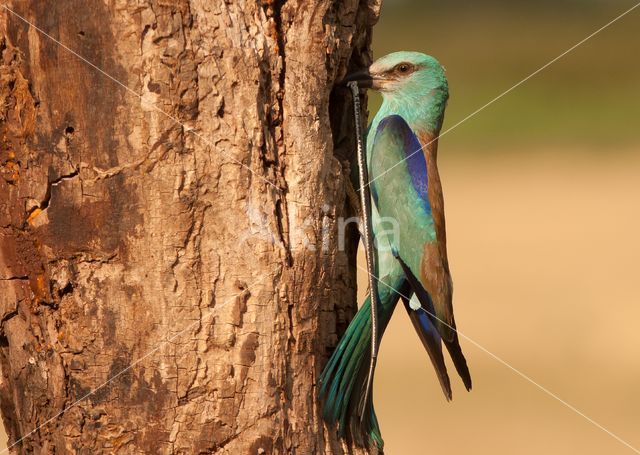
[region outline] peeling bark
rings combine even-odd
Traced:
[[[351,232],[345,251],[339,251],[336,233],[340,218],[354,214],[344,192],[354,143],[347,93],[332,89],[349,67],[368,63],[371,28],[380,10],[377,1],[304,0],[241,2],[197,0],[13,1],[7,6],[125,85],[126,89],[4,9],[0,18],[0,383],[0,410],[15,453],[332,453],[356,453],[323,424],[319,412],[316,381],[324,363],[355,309],[355,232]]]

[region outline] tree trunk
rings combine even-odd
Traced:
[[[354,213],[344,193],[354,144],[350,98],[346,89],[331,90],[348,68],[368,63],[371,28],[380,10],[376,0],[211,1],[207,0],[12,0],[6,5],[42,31],[3,8],[0,20],[0,316],[1,412],[15,453],[249,453],[354,453],[320,418],[317,377],[355,308],[355,228],[348,230],[346,248],[338,249],[340,220]]]

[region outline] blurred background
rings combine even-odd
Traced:
[[[441,138],[439,160],[445,195],[450,260],[455,284],[454,304],[459,331],[635,447],[640,449],[640,265],[640,7]],[[448,363],[454,386],[454,401],[446,404],[427,355],[400,305],[383,340],[375,385],[375,402],[388,454],[623,454],[635,452],[509,369],[462,336],[461,343],[473,375],[474,389],[468,394]],[[466,1],[384,0],[381,19],[374,29],[375,58],[397,50],[417,50],[433,55],[446,67],[451,93],[443,132],[634,5],[634,1]],[[381,99],[371,94],[370,107],[373,116]],[[363,274],[359,289],[367,288]]]

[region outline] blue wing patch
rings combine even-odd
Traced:
[[[390,115],[381,120],[376,131],[376,143],[379,135],[386,134],[392,134],[394,143],[400,146],[403,153],[403,159],[405,160],[412,184],[418,196],[423,202],[427,213],[431,214],[431,207],[428,195],[428,184],[427,163],[422,149],[422,145],[405,120],[399,115]],[[373,184],[372,192],[374,199],[377,199]]]

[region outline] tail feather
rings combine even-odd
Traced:
[[[366,447],[375,446],[382,450],[383,444],[380,430],[373,406],[371,397],[365,397],[371,345],[370,301],[369,296],[354,317],[331,357],[320,377],[320,395],[323,400],[323,418],[330,423],[337,423],[340,437],[350,436],[358,446]],[[399,298],[386,296],[380,308],[380,336],[382,336]],[[364,416],[359,416],[359,406],[365,398],[367,402]]]
[[[320,378],[321,386],[320,393],[322,397],[326,397],[327,403],[331,404],[330,406],[325,404],[323,414],[327,421],[335,422],[341,420],[341,416],[345,414],[344,398],[350,396],[348,395],[353,386],[344,382],[354,376],[345,375],[346,368],[351,364],[357,367],[357,361],[356,349],[359,343],[361,345],[364,338],[358,334],[363,331],[368,331],[370,338],[370,328],[367,330],[367,325],[369,321],[364,311],[360,310],[356,314],[339,343],[325,368]]]

